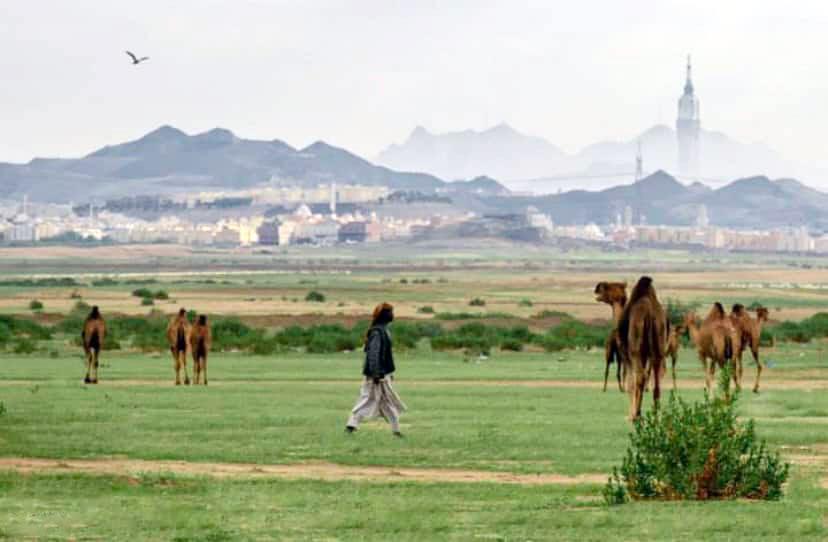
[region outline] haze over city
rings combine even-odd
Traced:
[[[690,2],[529,2],[518,7],[504,2],[384,2],[178,1],[145,1],[131,10],[116,2],[6,1],[0,9],[0,50],[14,53],[0,56],[4,83],[0,89],[0,161],[25,162],[36,156],[77,157],[108,144],[132,139],[166,123],[192,133],[225,126],[244,138],[281,139],[299,148],[320,139],[372,159],[391,143],[401,143],[418,124],[436,132],[484,129],[504,121],[525,134],[540,136],[571,153],[600,140],[630,140],[655,123],[674,125],[677,94],[684,80],[684,56],[693,53],[694,81],[701,97],[702,128],[720,131],[743,143],[762,142],[789,160],[814,168],[828,169],[822,126],[828,124],[826,59],[828,8],[823,2]],[[152,59],[133,67],[123,53],[127,48]]]

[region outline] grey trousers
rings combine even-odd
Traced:
[[[385,418],[391,425],[392,431],[399,432],[399,415],[407,409],[405,405],[394,390],[389,379],[384,379],[375,384],[372,379],[366,378],[362,384],[359,397],[346,425],[356,428],[362,421],[380,417]]]

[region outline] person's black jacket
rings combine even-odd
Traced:
[[[392,350],[392,344],[390,335],[384,325],[373,326],[368,332],[366,343],[364,348],[365,354],[365,360],[363,368],[363,375],[369,378],[380,379],[395,372],[395,367]]]

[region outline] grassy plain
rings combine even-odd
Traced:
[[[630,426],[624,419],[627,398],[613,389],[602,394],[603,351],[494,353],[487,360],[422,348],[398,353],[397,388],[411,410],[403,416],[404,440],[393,439],[384,423],[369,423],[353,436],[343,434],[344,422],[359,389],[360,354],[316,355],[290,351],[269,357],[217,352],[209,361],[209,387],[174,387],[170,356],[125,351],[105,352],[99,386],[83,386],[80,354],[60,334],[33,355],[0,354],[0,508],[0,539],[202,540],[605,540],[610,538],[665,540],[824,540],[828,535],[828,370],[824,343],[780,344],[763,354],[768,362],[762,393],[741,396],[740,413],[756,420],[758,433],[795,465],[785,498],[781,502],[635,503],[608,509],[600,499],[601,481],[622,459]],[[71,275],[85,285],[74,288],[0,287],[0,311],[26,315],[29,300],[42,299],[47,309],[34,317],[49,323],[72,309],[74,292],[109,313],[143,314],[149,310],[131,295],[133,278],[158,280],[150,289],[167,289],[173,300],[155,306],[170,313],[182,305],[213,314],[236,314],[261,326],[280,327],[294,322],[362,320],[377,300],[391,300],[405,318],[433,318],[417,311],[426,303],[439,312],[503,312],[531,326],[538,310],[561,310],[583,318],[607,319],[609,310],[591,299],[597,280],[633,280],[643,271],[654,275],[660,296],[691,302],[766,302],[775,319],[805,317],[828,307],[825,272],[818,261],[757,261],[735,255],[725,264],[682,253],[606,255],[529,252],[520,259],[497,247],[452,252],[422,249],[416,262],[392,252],[370,258],[353,248],[342,252],[302,250],[276,254],[192,254],[176,269],[167,247],[155,248],[156,270],[127,263],[137,250],[146,258],[151,248],[83,253],[85,262],[69,261],[66,255],[4,253],[0,263],[0,280],[28,276],[24,269],[57,276]],[[690,400],[701,397],[701,370],[694,354],[683,349],[679,363],[679,394]],[[52,461],[51,468],[2,467],[36,458]],[[334,472],[375,468],[373,476],[357,480]],[[100,472],[72,468],[71,460],[99,462]],[[303,301],[310,289],[326,294],[324,304]],[[294,475],[267,475],[267,467],[290,466]],[[241,468],[247,475],[220,475],[218,465]],[[116,286],[90,286],[101,275],[120,281]],[[538,476],[538,483],[511,483],[502,476],[529,477]],[[487,300],[484,307],[467,306],[473,296]],[[193,261],[205,263],[210,273],[200,274]],[[223,262],[221,272],[210,266],[211,258]],[[753,366],[748,362],[745,380],[753,380]],[[291,272],[292,265],[312,272]]]

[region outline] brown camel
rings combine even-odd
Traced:
[[[190,345],[192,352],[194,367],[194,384],[198,385],[201,379],[206,387],[207,383],[207,358],[212,342],[211,331],[207,321],[207,315],[200,315],[197,320],[190,333]]]
[[[666,345],[665,354],[671,358],[671,369],[673,385],[673,390],[677,389],[676,378],[676,366],[678,358],[678,354],[681,344],[681,337],[683,336],[685,328],[683,325],[679,326],[671,325],[669,330],[667,343]]]
[[[713,382],[716,366],[724,368],[729,362],[732,366],[732,377],[738,391],[741,387],[740,370],[736,353],[741,346],[740,335],[727,316],[721,303],[715,302],[709,314],[699,327],[695,313],[690,312],[685,315],[685,324],[696,347],[705,374],[706,388],[709,393],[713,388]]]
[[[768,319],[769,314],[767,309],[762,307],[756,308],[757,315],[756,319],[752,318],[743,305],[739,304],[735,304],[732,308],[730,317],[733,324],[739,332],[741,336],[741,344],[736,354],[738,358],[740,371],[743,370],[742,357],[745,350],[749,345],[757,367],[756,377],[753,392],[758,393],[763,366],[759,356],[760,339],[763,325]]]
[[[604,282],[597,283],[595,289],[596,301],[606,303],[612,307],[613,317],[613,327],[605,342],[605,370],[603,391],[606,391],[610,366],[616,362],[616,375],[619,391],[624,392],[624,387],[622,381],[622,371],[625,380],[627,364],[623,362],[621,355],[620,340],[617,330],[617,325],[627,300],[625,282]]]
[[[190,380],[187,371],[187,352],[189,347],[190,327],[185,308],[181,308],[176,316],[170,320],[167,330],[167,336],[174,362],[175,375],[175,384],[180,386],[181,382],[180,373],[183,368],[184,375],[184,384],[189,386]]]
[[[665,312],[658,300],[650,277],[645,276],[640,278],[623,310],[618,326],[622,356],[629,365],[626,388],[630,396],[630,421],[640,417],[644,390],[649,374],[653,374],[653,392],[654,408],[658,408],[661,390],[660,386],[663,369],[667,336],[667,320]]]
[[[104,321],[97,306],[93,306],[90,313],[84,323],[81,335],[82,342],[86,359],[86,375],[84,381],[86,383],[98,384],[98,379],[97,371],[99,364],[99,355],[104,343],[106,332],[106,326]]]

